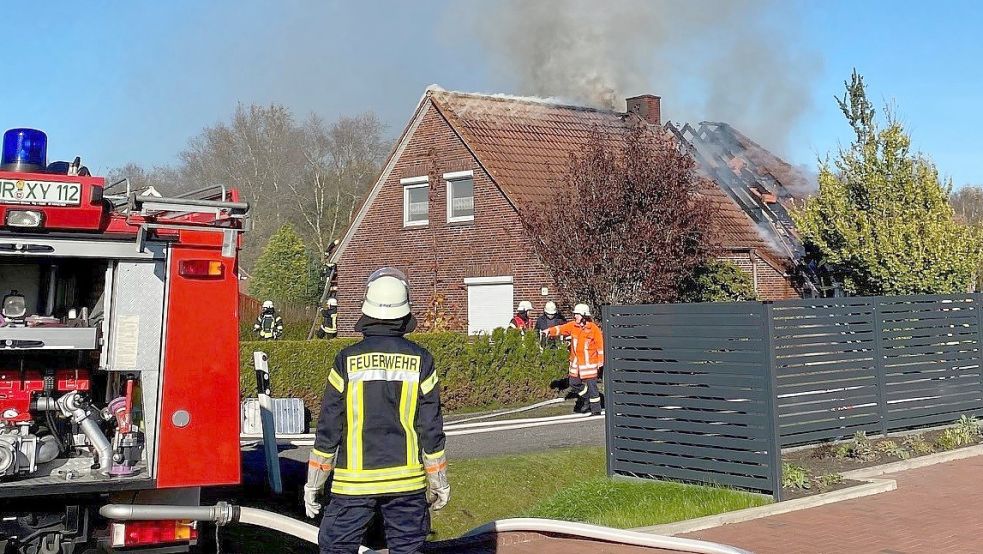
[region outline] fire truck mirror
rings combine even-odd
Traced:
[[[182,428],[187,426],[190,422],[191,417],[189,412],[185,410],[176,410],[172,415],[172,422],[175,427]]]

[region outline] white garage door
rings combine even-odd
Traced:
[[[495,328],[507,326],[513,315],[513,279],[509,276],[495,277],[469,278],[464,280],[468,293],[468,334],[476,334],[481,332],[489,333]]]

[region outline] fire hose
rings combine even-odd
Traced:
[[[219,526],[235,523],[249,524],[285,533],[317,545],[319,528],[286,516],[263,510],[220,502],[214,506],[134,505],[110,504],[100,508],[100,514],[105,518],[118,521],[137,520],[191,520],[212,522]],[[539,532],[588,539],[633,546],[656,548],[694,554],[751,554],[746,551],[735,547],[704,541],[634,532],[578,523],[529,518],[518,518],[495,521],[468,532],[463,537],[473,537],[497,533],[514,532]],[[380,554],[363,546],[359,550],[359,554]]]

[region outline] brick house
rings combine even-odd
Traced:
[[[557,298],[555,287],[521,224],[520,213],[547,194],[551,176],[565,170],[569,153],[579,151],[594,128],[617,138],[637,117],[652,125],[661,125],[659,97],[645,96],[628,99],[628,113],[561,105],[497,95],[489,96],[429,90],[423,96],[376,182],[332,258],[338,265],[339,332],[350,335],[357,318],[366,280],[372,271],[386,265],[402,269],[411,281],[411,295],[418,318],[434,298],[442,296],[442,306],[459,326],[475,333],[507,324],[519,300],[532,300],[537,316],[546,300]],[[663,126],[688,144],[702,171],[718,185],[706,198],[719,206],[715,227],[726,258],[750,273],[761,298],[776,299],[799,296],[789,272],[796,248],[782,201],[792,197],[780,176],[793,173],[792,168],[727,125],[705,123],[698,126]]]

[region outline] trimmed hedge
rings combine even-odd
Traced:
[[[408,338],[428,349],[433,355],[440,380],[442,402],[446,410],[501,405],[529,403],[556,396],[549,383],[565,376],[568,363],[566,348],[540,350],[536,334],[498,329],[490,336],[469,336],[451,332],[410,334]],[[269,356],[273,394],[279,397],[299,397],[316,418],[329,371],[338,352],[345,347],[355,343],[357,339],[339,338],[330,340],[301,341],[297,340],[241,342],[240,386],[243,396],[255,396],[255,379],[252,362],[254,350],[264,350]]]

